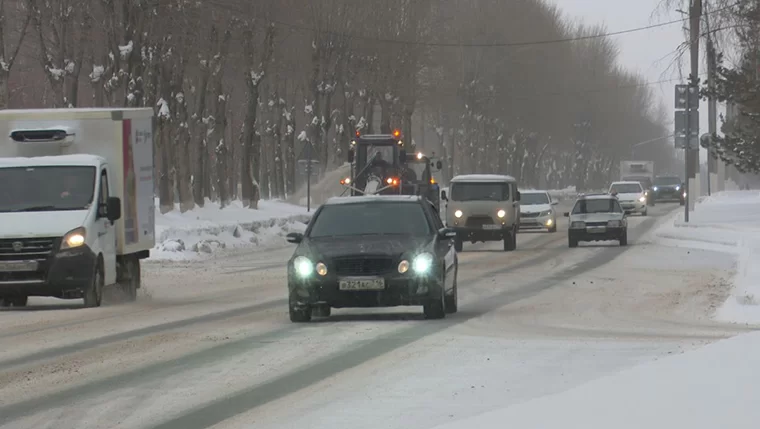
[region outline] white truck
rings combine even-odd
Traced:
[[[0,146],[0,282],[0,306],[27,306],[28,296],[43,296],[67,299],[83,299],[86,307],[100,307],[105,286],[117,285],[128,301],[134,301],[141,284],[140,260],[147,258],[155,243],[155,219],[153,146],[154,116],[153,109],[83,109],[0,110]]]
[[[650,161],[621,161],[620,166],[620,181],[636,181],[640,183],[645,191],[645,195],[647,200],[647,205],[654,206],[655,202],[652,194],[653,182],[655,177],[654,166],[654,162]]]

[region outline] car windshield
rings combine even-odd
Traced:
[[[312,238],[343,236],[378,235],[402,235],[423,236],[431,233],[431,228],[422,206],[417,203],[389,202],[369,202],[365,203],[358,203],[327,205],[323,207],[315,218],[308,236]]]
[[[657,177],[654,181],[654,185],[657,186],[667,186],[680,185],[681,181],[679,177]]]
[[[620,194],[635,193],[641,193],[642,191],[640,184],[634,183],[628,183],[626,184],[613,184],[610,189],[610,193],[615,192]]]
[[[573,209],[572,214],[584,214],[607,213],[623,213],[622,209],[618,201],[613,198],[600,198],[598,199],[586,199],[577,201]]]
[[[509,184],[501,182],[485,182],[479,183],[471,182],[453,183],[451,186],[451,192],[450,199],[453,201],[505,201],[509,200]]]
[[[522,205],[539,205],[550,204],[549,198],[547,194],[543,192],[537,193],[535,192],[531,193],[525,192],[521,192],[520,203]]]
[[[14,185],[10,186],[0,186],[0,212],[58,211],[71,210],[80,210],[88,208],[93,201],[95,184],[96,168],[88,166],[26,166],[22,167],[8,167],[0,168],[0,183]]]

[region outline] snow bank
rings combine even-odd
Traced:
[[[260,201],[258,210],[245,209],[239,201],[234,201],[230,206],[220,209],[218,204],[207,201],[206,205],[183,213],[176,207],[174,211],[164,214],[156,211],[156,246],[151,253],[151,259],[168,260],[183,260],[207,256],[220,250],[246,248],[270,248],[285,245],[284,236],[289,232],[300,232],[304,230],[309,217],[305,207],[298,206],[277,201]]]
[[[690,214],[690,223],[683,222],[683,213],[679,212],[655,232],[656,239],[663,244],[673,246],[705,249],[732,253],[738,257],[737,270],[734,282],[734,289],[726,302],[716,313],[716,318],[723,321],[754,324],[760,324],[760,246],[760,191],[729,191],[702,198]]]
[[[760,356],[760,332],[742,335],[684,354],[672,356],[600,379],[562,393],[536,399],[525,403],[440,426],[435,429],[501,429],[507,427],[526,429],[615,429],[670,428],[711,429],[728,426],[733,429],[756,428],[760,419],[760,408],[755,405],[760,393],[760,376],[755,357]]]

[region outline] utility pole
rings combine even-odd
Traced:
[[[695,91],[698,95],[699,85],[699,53],[700,27],[702,12],[702,0],[691,0],[691,6],[689,11],[690,25],[689,31],[690,35],[690,48],[691,70],[689,81],[689,92]],[[686,148],[686,158],[690,168],[687,187],[687,196],[689,199],[686,204],[687,210],[693,210],[695,203],[699,193],[699,147],[695,148],[691,148],[691,135],[693,134],[698,139],[699,133],[698,124],[689,124],[688,129],[689,130]],[[694,105],[689,105],[687,111],[687,118],[691,117],[691,109],[698,112],[699,104]],[[684,220],[688,223],[688,215]]]
[[[717,188],[717,178],[718,162],[712,154],[712,137],[717,133],[717,103],[714,95],[715,85],[715,77],[717,66],[717,61],[715,49],[711,35],[708,31],[706,43],[706,50],[708,74],[708,87],[710,91],[708,102],[708,132],[710,136],[708,150],[707,168],[708,178],[708,196],[714,190],[713,183],[713,176],[715,176],[715,185]]]

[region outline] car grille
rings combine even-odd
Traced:
[[[540,212],[536,212],[532,213],[522,213],[521,216],[523,218],[535,218],[539,216],[540,214]]]
[[[603,222],[586,222],[586,226],[592,226],[590,227],[601,226],[605,226],[609,223],[605,221]]]
[[[389,258],[367,257],[353,257],[349,258],[341,258],[335,260],[335,271],[338,276],[354,276],[381,275],[389,273],[393,267],[393,259]]]
[[[491,217],[487,216],[472,216],[467,219],[465,226],[468,227],[480,228],[484,225],[490,225],[495,223]]]
[[[0,239],[0,261],[44,260],[48,258],[52,252],[59,238],[25,238],[23,239]]]

